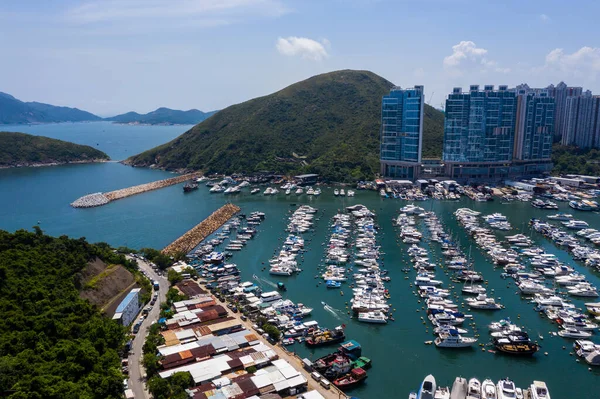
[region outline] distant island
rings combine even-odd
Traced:
[[[217,112],[218,111],[204,112],[196,109],[192,109],[187,111],[175,110],[163,107],[146,114],[140,114],[135,112],[131,112],[104,119],[108,121],[112,121],[117,123],[130,124],[159,125],[175,125],[196,124],[201,122]]]
[[[0,168],[31,166],[46,166],[73,163],[80,163],[103,162],[110,159],[107,154],[91,147],[41,136],[37,136],[15,132],[0,132]]]
[[[0,92],[0,124],[19,124],[42,123],[74,122],[91,121],[99,121],[103,119],[91,113],[74,108],[57,106],[36,102],[24,102],[6,93]]]
[[[17,125],[41,123],[80,122],[89,122],[106,121],[136,125],[194,125],[201,122],[218,111],[205,112],[194,109],[183,111],[162,107],[146,114],[139,114],[135,112],[129,112],[107,118],[102,118],[89,112],[75,108],[63,107],[35,102],[25,102],[15,98],[9,94],[0,92],[0,125]]]

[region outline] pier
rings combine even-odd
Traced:
[[[174,255],[182,253],[187,253],[194,249],[198,244],[228,221],[233,215],[240,211],[239,207],[230,203],[228,203],[217,210],[210,215],[208,217],[162,250],[162,253],[169,255]]]
[[[96,193],[83,196],[71,203],[70,206],[77,208],[87,208],[105,205],[112,201],[128,197],[134,195],[170,186],[200,177],[202,175],[199,171],[194,173],[186,174],[166,179],[139,185],[104,193]]]

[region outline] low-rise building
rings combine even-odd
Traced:
[[[115,320],[124,326],[129,326],[135,319],[141,308],[140,298],[139,297],[141,289],[139,288],[133,288],[121,302],[118,306],[112,319]]]

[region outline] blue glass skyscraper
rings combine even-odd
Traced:
[[[382,100],[380,143],[380,152],[381,174],[386,177],[411,179],[417,176],[421,158],[423,123],[424,103],[423,86],[415,86],[414,88],[404,89],[397,87],[392,88],[389,95],[384,96]]]

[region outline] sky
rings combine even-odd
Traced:
[[[600,95],[600,1],[530,0],[214,0],[26,0],[1,0],[0,5],[0,89],[24,101],[37,101],[80,108],[104,116],[131,111],[148,112],[162,106],[177,109],[215,110],[274,92],[296,82],[318,74],[341,69],[369,70],[402,87],[425,85],[425,102],[439,108],[453,87],[467,88],[470,84],[516,85],[524,82],[535,88],[564,81],[570,86],[581,86]]]

